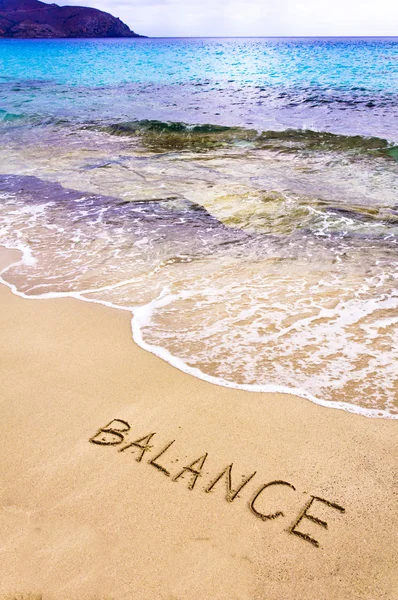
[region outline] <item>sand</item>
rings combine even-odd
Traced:
[[[71,299],[25,300],[0,285],[1,460],[0,563],[0,598],[86,599],[199,600],[389,600],[398,599],[397,506],[392,481],[397,464],[397,421],[370,418],[322,407],[291,395],[250,393],[218,387],[185,374],[136,346],[131,337],[129,313]],[[129,431],[96,433],[115,418],[111,428]],[[228,491],[228,467],[232,462],[231,487]],[[9,261],[12,253],[2,251],[1,261]],[[256,471],[235,497],[236,490]],[[162,457],[155,457],[173,441]]]

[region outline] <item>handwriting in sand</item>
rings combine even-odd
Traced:
[[[127,441],[131,428],[127,420],[115,419],[99,429],[89,441],[94,444],[105,446],[119,446],[118,451],[122,453],[128,451],[134,453],[136,461],[140,463],[147,453],[152,453],[154,447],[151,442],[156,433],[150,433],[132,441]],[[203,473],[203,469],[209,453],[203,454],[173,474],[165,466],[165,458],[176,440],[172,440],[157,450],[155,455],[150,457],[147,463],[161,472],[175,482],[187,476],[188,489],[193,490]],[[318,548],[320,545],[318,540],[302,530],[304,519],[308,520],[323,528],[328,529],[327,522],[314,515],[312,511],[315,510],[316,503],[321,504],[332,510],[345,514],[345,509],[336,503],[315,495],[311,495],[309,499],[292,524],[286,531],[301,538]],[[248,484],[256,475],[256,471],[244,477],[238,486],[233,487],[232,480],[233,462],[209,481],[204,488],[205,493],[211,492],[216,485],[223,480],[226,487],[225,499],[230,503],[234,501]],[[285,516],[282,510],[267,514],[261,511],[258,506],[260,497],[266,495],[268,489],[276,486],[283,487],[287,493],[296,492],[296,488],[292,483],[282,480],[273,480],[262,485],[250,499],[249,506],[251,513],[263,521],[273,520]]]

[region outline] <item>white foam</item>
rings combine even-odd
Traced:
[[[206,374],[199,369],[188,365],[181,359],[173,355],[166,349],[160,346],[150,344],[145,341],[142,334],[142,329],[150,324],[154,310],[170,302],[170,296],[166,297],[167,292],[165,289],[158,298],[145,305],[131,309],[133,313],[132,326],[133,338],[137,345],[164,360],[173,366],[184,372],[207,382],[225,387],[252,392],[279,393],[294,395],[304,398],[324,407],[338,409],[368,417],[377,418],[398,419],[398,415],[394,415],[385,410],[371,409],[366,409],[350,403],[345,402],[327,401],[320,399],[306,391],[299,388],[292,388],[281,385],[270,384],[266,385],[246,384],[240,384]]]
[[[16,286],[8,281],[3,277],[10,268],[19,264],[34,265],[35,260],[28,247],[22,244],[11,246],[2,244],[6,249],[22,251],[22,258],[10,264],[0,272],[0,283],[8,287],[15,295],[30,300],[72,298],[86,302],[98,304],[111,308],[132,312],[131,326],[133,339],[138,346],[160,358],[181,371],[214,385],[251,392],[262,393],[277,393],[293,395],[303,398],[324,407],[337,409],[371,418],[398,419],[398,414],[392,414],[387,410],[365,408],[346,402],[326,401],[311,394],[303,389],[273,384],[239,384],[222,378],[209,375],[197,368],[190,366],[180,358],[170,353],[167,349],[157,345],[150,344],[144,340],[142,330],[150,324],[155,310],[170,303],[175,296],[169,294],[169,290],[165,288],[157,298],[142,306],[120,306],[108,301],[92,298],[87,298],[84,294],[90,294],[127,285],[132,280],[126,280],[113,285],[105,286],[100,288],[84,290],[79,292],[51,292],[35,295],[28,295],[18,290]],[[189,297],[189,292],[182,292],[178,297]]]

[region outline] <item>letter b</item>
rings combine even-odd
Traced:
[[[100,445],[118,445],[124,441],[124,433],[130,430],[130,425],[125,421],[118,419],[114,419],[104,427],[99,429],[95,435],[89,439],[89,442]]]

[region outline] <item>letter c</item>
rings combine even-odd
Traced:
[[[262,486],[258,491],[252,500],[249,506],[254,515],[261,519],[265,521],[267,520],[274,519],[280,516],[284,516],[284,513],[282,511],[278,511],[275,513],[270,515],[266,515],[256,510],[254,505],[256,501],[263,491],[267,488],[271,486],[278,485],[284,485],[289,487],[296,491],[293,485],[285,481],[277,480],[278,481],[273,481]]]

